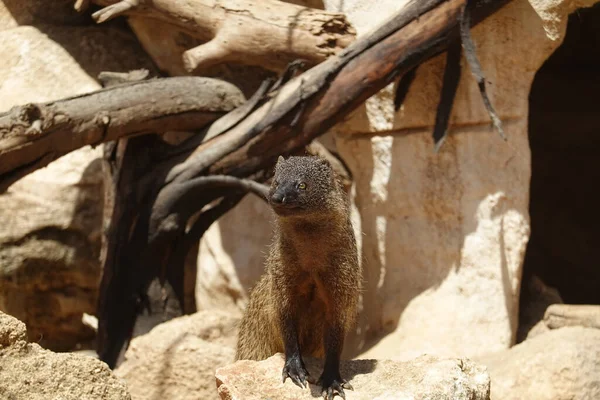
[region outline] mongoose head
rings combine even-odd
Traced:
[[[292,216],[306,216],[318,214],[326,214],[339,207],[340,197],[340,191],[335,174],[327,160],[314,156],[291,157],[286,160],[280,156],[275,168],[275,174],[271,186],[269,196],[269,203],[277,215],[285,217]]]

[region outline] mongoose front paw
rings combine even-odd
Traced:
[[[301,358],[298,356],[296,357],[292,357],[286,360],[283,370],[282,374],[283,382],[289,377],[296,385],[302,388],[306,388],[307,382],[307,377],[309,374],[304,365]]]
[[[343,380],[339,375],[336,377],[328,376],[324,373],[319,379],[317,383],[322,385],[322,395],[325,400],[332,400],[336,394],[343,398],[345,400],[345,394],[343,389],[354,390],[351,384],[345,380]]]

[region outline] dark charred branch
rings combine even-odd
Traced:
[[[472,9],[469,7],[470,3],[476,3],[476,1],[468,0],[466,5],[463,8],[460,19],[460,33],[462,45],[465,51],[465,55],[473,76],[474,76],[478,84],[481,96],[484,104],[490,116],[492,122],[501,137],[506,140],[501,121],[494,109],[488,96],[486,91],[485,80],[481,67],[476,55],[475,46],[471,37],[470,31],[471,27],[471,15]]]
[[[440,99],[437,110],[435,123],[433,133],[435,148],[436,153],[443,143],[447,135],[448,124],[458,86],[460,81],[461,73],[461,44],[458,42],[450,46],[447,53],[446,63]]]
[[[396,88],[396,92],[394,102],[395,111],[398,111],[401,107],[416,76],[417,67],[415,67],[402,76],[399,81]]]
[[[185,260],[190,251],[200,240],[211,225],[222,216],[237,205],[245,195],[245,192],[240,194],[222,198],[216,205],[205,211],[203,211],[190,228],[176,243],[171,254],[168,262],[163,265],[160,274],[160,278],[165,277],[169,282],[173,288],[181,304],[183,304],[185,283],[184,278],[185,272],[184,270]]]
[[[392,80],[447,49],[449,45],[459,39],[459,17],[466,0],[430,0],[409,3],[399,14],[371,36],[355,42],[340,54],[315,67],[286,84],[272,100],[266,103],[228,132],[209,143],[201,144],[187,162],[186,170],[194,170],[196,174],[226,174],[243,177],[273,165],[278,155],[290,153],[300,148],[325,131]],[[508,2],[504,0],[473,2],[473,23],[478,22]],[[223,146],[229,150],[226,157],[222,157],[216,162],[197,162],[207,159],[216,146]],[[294,117],[294,112],[302,102],[306,103],[303,115],[295,128],[290,130],[290,122]],[[256,129],[258,122],[262,123],[261,129]]]

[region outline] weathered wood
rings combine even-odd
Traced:
[[[343,14],[304,7],[276,0],[221,0],[217,2],[212,0],[93,0],[93,3],[106,6],[92,15],[100,23],[119,15],[129,15],[160,20],[173,25],[205,43],[184,52],[183,61],[186,69],[190,72],[198,68],[205,68],[218,63],[229,62],[260,66],[269,70],[280,71],[290,62],[296,59],[304,59],[311,65],[315,65],[345,47],[355,39],[355,32]]]
[[[88,145],[94,145],[124,137],[153,132],[196,130],[210,123],[244,102],[244,96],[234,85],[215,79],[194,77],[177,77],[124,84],[90,93],[46,103],[17,106],[0,115],[0,193],[4,191],[14,182],[34,170],[73,150]]]

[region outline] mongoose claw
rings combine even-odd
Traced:
[[[336,394],[345,400],[345,396],[344,389],[353,390],[352,385],[347,381],[341,379],[327,379],[322,376],[319,380],[318,383],[322,384],[322,395],[325,400],[332,400]],[[324,382],[326,380],[330,380],[330,383]]]
[[[309,375],[303,364],[301,359],[298,357],[293,357],[285,361],[286,362],[282,372],[282,378],[284,384],[288,376],[292,381],[292,382],[301,388],[307,388],[307,378]]]

